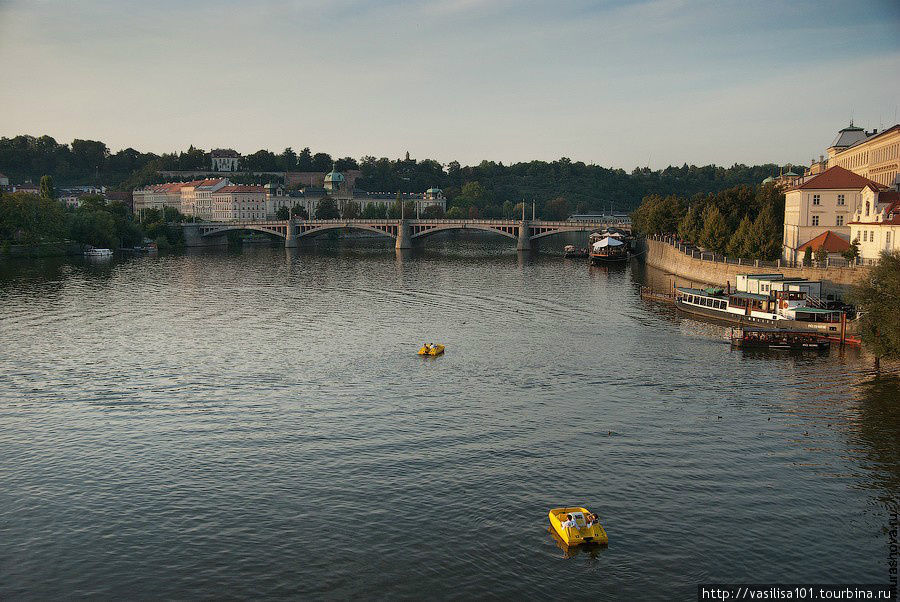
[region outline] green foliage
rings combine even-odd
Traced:
[[[697,245],[703,229],[703,224],[702,213],[705,206],[700,203],[693,203],[690,207],[682,219],[678,222],[677,233],[679,238],[683,240]]]
[[[4,194],[0,194],[0,241],[12,244],[36,244],[42,242],[54,242],[62,240],[66,234],[66,220],[65,211],[61,203],[52,199],[31,194],[23,193]]]
[[[276,218],[280,220],[286,220],[290,219],[290,211],[287,206],[281,206],[276,212]]]
[[[557,197],[549,201],[548,201],[544,209],[543,214],[544,219],[558,221],[567,219],[571,213],[569,206],[565,198],[561,197]]]
[[[806,246],[803,257],[802,262],[804,266],[811,266],[813,259],[813,251],[811,246]]]
[[[387,216],[387,205],[382,203],[368,203],[362,212],[362,217],[366,219],[385,219]]]
[[[467,213],[461,207],[455,206],[449,209],[446,214],[446,219],[464,219],[467,217]]]
[[[116,248],[118,240],[115,219],[109,212],[95,209],[78,210],[73,217],[70,228],[70,236],[75,241],[97,247],[110,248]]]
[[[303,219],[309,219],[309,214],[306,208],[302,206],[298,203],[293,206],[291,210],[291,216],[296,217]]]
[[[638,231],[645,234],[671,234],[677,231],[678,224],[683,216],[683,210],[678,198],[673,195],[662,197],[658,195],[651,195],[646,197],[640,206],[635,211],[632,216],[634,228]]]
[[[422,213],[421,217],[425,219],[440,219],[446,216],[442,207],[438,205],[430,205],[425,207]]]
[[[828,252],[824,248],[824,246],[820,246],[815,252],[815,259],[818,264],[822,265],[827,261],[828,257]]]
[[[863,342],[876,358],[900,359],[900,314],[897,310],[897,301],[900,297],[900,251],[890,252],[883,252],[878,263],[851,289],[850,300],[862,310],[861,321],[861,334]]]
[[[340,213],[334,200],[329,197],[324,197],[319,201],[315,211],[315,219],[336,219],[340,218]]]
[[[40,178],[40,197],[47,199],[57,199],[57,193],[54,185],[52,176],[45,175]]]
[[[361,211],[359,203],[354,201],[348,201],[345,205],[342,212],[342,218],[347,219],[356,219],[360,217]]]
[[[707,249],[719,253],[724,253],[727,249],[727,245],[730,237],[726,220],[722,213],[716,205],[709,205],[704,209],[703,216],[704,227],[700,237],[700,244]]]
[[[860,255],[859,242],[857,238],[850,243],[850,247],[842,253],[842,256],[850,262],[854,262]]]
[[[745,215],[734,234],[731,237],[726,249],[727,255],[734,257],[744,257],[749,258],[752,254],[752,240],[754,224],[749,215]]]
[[[746,257],[753,259],[774,260],[781,256],[783,233],[783,199],[780,203],[782,209],[780,218],[776,217],[777,213],[775,205],[767,204],[759,214],[754,222],[751,238],[746,250]]]

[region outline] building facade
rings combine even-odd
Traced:
[[[827,150],[827,159],[820,158],[820,164],[824,162],[828,167],[842,167],[886,187],[894,186],[899,183],[898,176],[900,172],[900,123],[880,132],[876,129],[869,132],[853,125],[852,120],[849,126],[839,131],[831,146]]]
[[[804,181],[785,192],[785,210],[782,258],[787,261],[795,262],[802,259],[802,249],[805,244],[828,231],[832,232],[849,243],[851,234],[849,224],[859,208],[863,206],[863,196],[868,189],[869,194],[883,189],[884,187],[843,167],[831,167],[825,171]]]
[[[882,190],[868,195],[859,209],[854,216],[854,220],[850,223],[851,239],[858,244],[860,259],[867,262],[877,261],[883,251],[889,252],[900,249],[900,243],[897,238],[900,234],[900,193],[896,190]]]
[[[212,213],[210,219],[215,221],[262,220],[267,218],[267,206],[266,191],[263,186],[243,185],[226,185],[211,193],[212,205]]]
[[[222,172],[233,172],[238,171],[241,155],[232,149],[215,149],[210,152],[212,167],[213,171]]]

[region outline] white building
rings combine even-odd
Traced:
[[[211,194],[213,208],[211,218],[216,221],[253,220],[265,220],[268,216],[266,190],[264,186],[242,185],[228,185],[219,188]]]
[[[224,187],[232,184],[227,178],[214,178],[189,182],[182,185],[180,189],[180,199],[181,212],[185,215],[197,217],[201,219],[213,219],[213,209],[212,194]]]
[[[871,262],[877,260],[883,251],[900,250],[900,243],[898,239],[900,235],[900,193],[895,190],[880,191],[872,200],[867,199],[850,224],[851,234],[851,240],[856,241],[859,247],[860,259],[866,262]]]
[[[215,149],[210,152],[213,171],[221,172],[233,172],[238,170],[239,164],[241,158],[240,154],[232,149]]]
[[[149,209],[154,209],[163,210],[164,207],[172,207],[181,211],[181,188],[186,184],[182,182],[174,182],[147,186],[133,191],[134,210],[135,214],[140,214],[142,210]]]
[[[802,249],[807,243],[829,231],[849,243],[851,233],[849,224],[859,208],[863,206],[863,196],[867,190],[869,194],[885,189],[881,185],[842,167],[836,166],[806,180],[785,192],[785,209],[782,259],[794,262],[802,260]]]

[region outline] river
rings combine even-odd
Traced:
[[[373,241],[326,242],[300,251],[260,246],[93,263],[79,259],[0,261],[0,598],[14,598],[475,597],[695,599],[698,582],[887,582],[889,509],[900,499],[900,415],[897,377],[872,380],[869,360],[858,351],[833,349],[828,356],[749,353],[729,348],[728,329],[679,316],[671,307],[640,300],[641,283],[666,279],[638,263],[608,270],[552,255],[519,256],[506,241],[453,235],[410,254]],[[611,540],[607,549],[564,551],[548,532],[547,510],[567,504],[586,505],[599,514]],[[415,349],[429,340],[447,344],[443,358],[420,358]]]

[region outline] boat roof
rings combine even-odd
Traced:
[[[766,295],[750,293],[740,292],[730,293],[730,297],[743,298],[747,299],[760,300],[768,300],[770,297]]]
[[[840,313],[840,310],[834,310],[821,308],[811,307],[798,307],[794,308],[796,312],[815,313],[821,314],[828,313]]]
[[[708,290],[705,290],[687,287],[676,287],[679,291],[688,293],[693,294],[702,295],[710,297],[722,296],[721,293],[717,294],[708,292]],[[722,289],[715,289],[718,290],[724,290]]]
[[[783,277],[784,275],[780,273],[764,273],[760,274],[752,273],[741,273],[736,276],[743,276],[749,278],[754,278],[758,279],[766,277]]]
[[[822,336],[822,334],[814,331],[793,329],[772,328],[752,327],[746,327],[741,329],[742,332],[780,333],[785,334],[805,334],[817,336]]]

